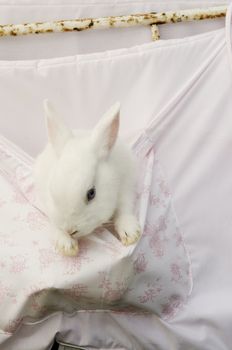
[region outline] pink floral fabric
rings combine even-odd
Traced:
[[[3,332],[13,333],[25,319],[37,320],[56,311],[72,312],[76,310],[90,310],[105,309],[120,312],[151,312],[164,319],[171,319],[186,300],[191,291],[192,285],[189,260],[172,203],[172,198],[154,149],[144,134],[132,147],[140,164],[135,205],[135,210],[142,228],[142,237],[136,245],[124,247],[116,237],[106,229],[101,229],[85,238],[80,240],[80,250],[77,257],[64,257],[55,251],[54,239],[50,234],[48,218],[37,207],[31,171],[34,160],[4,138],[0,137],[0,268],[1,273],[0,288],[1,311],[0,316],[0,327]]]

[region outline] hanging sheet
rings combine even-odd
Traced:
[[[11,134],[20,132],[21,146],[26,150],[36,136],[29,125],[45,133],[43,122],[42,100],[46,97],[54,101],[71,127],[91,128],[106,109],[116,100],[122,101],[121,130],[124,137],[146,135],[154,150],[144,154],[149,184],[154,181],[154,189],[151,194],[145,188],[137,194],[143,200],[137,204],[149,203],[154,215],[154,227],[144,226],[143,238],[135,250],[122,247],[115,237],[106,232],[101,232],[83,241],[80,259],[63,258],[54,252],[45,217],[34,208],[30,173],[31,159],[4,138],[1,138],[1,205],[1,258],[1,273],[5,273],[1,290],[3,312],[1,341],[3,349],[45,349],[55,333],[59,331],[61,339],[89,348],[120,349],[183,349],[191,347],[195,349],[230,349],[231,340],[232,303],[231,246],[232,169],[230,160],[232,141],[232,67],[230,30],[231,18],[228,14],[226,27],[209,32],[179,39],[172,39],[98,53],[55,58],[18,61],[0,61],[0,92],[2,108],[1,129],[7,137]],[[99,269],[97,286],[94,291],[87,288],[87,279],[94,276],[83,274],[92,263],[91,258],[99,255],[102,248],[107,252],[102,259],[104,267],[114,260],[114,277],[119,266],[128,266],[119,279],[111,280]],[[60,292],[65,295],[63,309],[68,308],[68,313],[60,312],[54,305]],[[159,287],[159,280],[139,279],[147,272],[162,279],[163,288]],[[29,284],[22,283],[20,291],[15,289],[16,283],[23,275],[23,281],[36,280],[34,287]],[[79,303],[88,293],[93,293],[83,309]],[[86,310],[93,300],[97,292],[98,299],[91,312]],[[34,155],[45,140],[45,135],[30,153]],[[110,303],[119,297],[125,310],[117,303],[116,310]],[[93,311],[101,298],[104,303],[101,311]],[[41,310],[41,305],[48,305],[51,299],[51,309]],[[23,313],[30,316],[17,328],[22,320]],[[76,271],[85,279],[77,282]],[[133,279],[128,278],[127,272],[133,271]],[[3,324],[9,315],[12,321]],[[77,301],[75,313],[71,306]],[[34,272],[41,273],[38,281]],[[10,225],[11,235],[5,230]],[[32,258],[34,267],[29,265]],[[120,285],[123,279],[128,282]]]

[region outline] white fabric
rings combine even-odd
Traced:
[[[35,321],[56,311],[71,312],[78,310],[114,310],[124,312],[152,312],[164,319],[171,319],[187,300],[192,288],[192,281],[189,261],[172,204],[171,195],[152,145],[147,143],[147,139],[142,137],[132,148],[139,161],[140,175],[138,179],[135,208],[143,233],[141,238],[136,245],[125,247],[106,229],[102,229],[79,241],[80,249],[77,257],[64,257],[54,251],[54,238],[49,233],[48,219],[37,208],[36,199],[31,172],[33,162],[1,136],[0,141],[0,190],[3,198],[0,204],[0,238],[1,276],[0,291],[3,304],[0,316],[0,328],[4,332],[13,334],[21,324],[30,318]]]
[[[31,155],[35,156],[45,143],[45,130],[41,121],[42,111],[40,98],[45,96],[57,98],[59,92],[63,99],[58,98],[59,105],[71,126],[79,125],[81,113],[89,121],[87,126],[91,126],[97,118],[118,98],[123,102],[123,109],[126,113],[131,112],[129,91],[133,91],[131,97],[137,108],[133,111],[135,120],[139,127],[143,126],[143,118],[149,118],[153,112],[158,111],[165,102],[165,94],[157,94],[153,80],[149,79],[147,90],[152,89],[156,94],[156,100],[151,100],[151,96],[139,88],[141,79],[145,81],[149,68],[143,68],[147,72],[141,77],[141,66],[130,65],[130,69],[115,71],[114,67],[108,69],[113,72],[109,82],[109,75],[102,78],[100,70],[92,82],[90,70],[87,75],[78,64],[76,80],[72,76],[72,71],[64,77],[65,71],[60,79],[57,74],[57,66],[55,58],[62,57],[58,62],[66,63],[80,59],[79,55],[90,53],[90,59],[95,59],[92,53],[103,52],[102,59],[111,53],[104,53],[105,50],[115,50],[122,56],[119,49],[140,45],[141,55],[145,48],[144,43],[151,43],[151,30],[149,26],[140,26],[138,27],[87,31],[70,33],[59,33],[13,37],[1,37],[0,44],[0,58],[2,69],[7,65],[13,66],[20,65],[26,71],[30,70],[30,65],[39,70],[40,83],[32,70],[30,76],[26,74],[24,82],[16,77],[12,69],[6,81],[1,77],[5,92],[2,96],[4,103],[4,117],[0,118],[0,130],[3,135],[17,144]],[[221,5],[225,4],[224,0],[186,1],[181,2],[177,1],[135,0],[43,0],[0,0],[0,18],[1,24],[10,23],[20,23],[36,21],[57,20],[64,18],[95,17],[136,13],[164,11]],[[160,25],[159,27],[161,39],[180,38],[224,27],[224,18],[219,19]],[[46,75],[46,68],[49,64],[54,66],[55,83],[47,86]],[[101,95],[95,94],[99,86],[99,80],[104,79],[106,90]],[[161,82],[162,67],[170,63],[169,57],[164,57],[164,64],[160,59],[161,71],[155,79]],[[13,104],[10,91],[13,87],[18,90]],[[125,85],[124,94],[120,93],[120,88],[126,78],[129,85]],[[161,84],[169,85],[167,76]],[[69,114],[66,116],[65,109],[69,103]],[[15,122],[15,112],[20,123]],[[54,58],[54,60],[45,60],[48,58]],[[154,43],[154,47],[160,44]],[[196,60],[190,57],[186,59]],[[125,71],[127,77],[123,76]],[[176,69],[182,66],[177,65]],[[145,117],[141,118],[142,113]]]
[[[232,172],[230,159],[232,142],[232,80],[231,37],[229,33],[232,18],[228,14],[226,23],[228,27],[211,32],[181,39],[163,40],[134,47],[93,54],[45,60],[25,61],[18,62],[0,61],[1,95],[2,110],[6,113],[8,121],[1,119],[1,128],[6,136],[17,134],[18,130],[14,123],[18,116],[27,120],[33,116],[34,129],[43,129],[41,100],[45,97],[49,97],[57,103],[65,116],[70,113],[67,119],[72,127],[91,127],[106,108],[118,98],[122,103],[122,131],[126,134],[140,132],[152,121],[153,132],[147,131],[149,136],[155,144],[156,153],[161,164],[173,195],[174,206],[179,224],[191,259],[193,280],[193,290],[184,307],[169,321],[163,320],[155,315],[125,315],[106,312],[94,313],[83,312],[71,315],[58,313],[38,323],[28,322],[12,337],[2,333],[3,349],[45,349],[55,332],[60,332],[60,338],[83,346],[108,349],[183,349],[190,348],[198,350],[230,349],[232,341],[231,329],[232,313],[231,294],[232,290],[231,261],[231,242]],[[21,129],[20,145],[25,149],[32,145],[36,133],[30,128],[30,143],[25,140],[28,135],[28,128]],[[44,140],[40,140],[31,150],[31,154],[35,154]],[[77,120],[71,123],[76,114]],[[65,112],[68,104],[69,111]]]

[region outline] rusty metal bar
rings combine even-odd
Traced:
[[[157,40],[158,36],[159,38],[157,27],[153,25],[158,25],[172,22],[172,23],[196,20],[211,19],[225,16],[227,10],[227,6],[219,6],[215,7],[210,7],[202,9],[190,9],[179,11],[170,11],[157,13],[155,12],[140,14],[136,14],[121,16],[114,16],[98,18],[84,18],[68,20],[59,20],[48,22],[39,22],[20,24],[14,24],[0,25],[0,36],[14,36],[30,34],[36,34],[58,32],[83,31],[89,29],[95,29],[117,27],[129,27],[139,25],[151,25],[153,39]]]
[[[152,40],[155,41],[160,39],[160,35],[158,26],[156,24],[152,24],[151,26],[152,36]]]

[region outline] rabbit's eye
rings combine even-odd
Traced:
[[[92,188],[91,189],[87,191],[87,200],[90,201],[95,197],[96,193],[96,191],[94,187]]]

